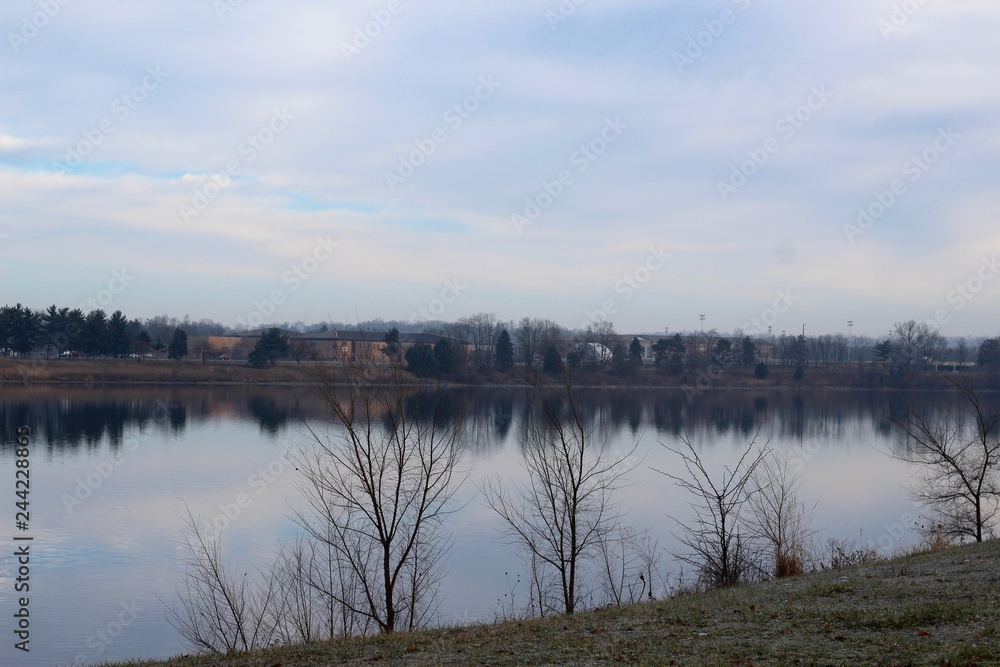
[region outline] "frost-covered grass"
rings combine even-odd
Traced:
[[[253,654],[183,657],[163,662],[128,663],[131,667],[169,665],[185,667],[268,667],[298,665],[376,664],[381,665],[599,665],[616,663],[634,665],[935,665],[1000,665],[1000,540],[900,558],[875,565],[825,571],[786,579],[684,596],[622,608],[612,608],[571,616],[462,627],[281,648]]]

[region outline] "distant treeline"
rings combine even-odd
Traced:
[[[782,365],[800,368],[849,364],[879,365],[901,383],[930,365],[949,363],[958,368],[974,364],[995,371],[1000,369],[1000,338],[970,341],[964,338],[946,339],[926,323],[911,321],[896,324],[885,341],[862,336],[827,335],[805,336],[748,333],[738,330],[727,336],[715,330],[658,336],[620,335],[610,321],[599,317],[581,330],[567,330],[552,320],[526,317],[518,321],[503,321],[491,313],[480,313],[450,322],[406,322],[374,320],[357,324],[330,323],[306,324],[302,322],[272,325],[284,330],[306,333],[331,329],[386,332],[387,356],[402,355],[397,343],[399,331],[431,333],[464,345],[450,350],[447,342],[434,346],[420,344],[406,349],[405,360],[417,375],[453,374],[461,369],[511,371],[515,365],[538,366],[553,373],[568,366],[626,374],[642,366],[654,366],[671,375],[741,367],[755,368],[766,378],[766,365]],[[221,336],[241,331],[210,320],[177,319],[163,315],[143,320],[127,318],[119,309],[109,315],[104,311],[52,306],[36,311],[20,305],[0,307],[0,354],[7,356],[57,356],[67,354],[117,358],[135,355],[141,357],[166,350],[170,358],[186,356],[188,336]]]

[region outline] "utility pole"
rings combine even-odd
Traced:
[[[848,361],[851,362],[854,351],[853,339],[852,334],[852,329],[854,322],[853,320],[848,320],[849,333],[848,340]]]

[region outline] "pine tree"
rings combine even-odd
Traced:
[[[270,328],[265,330],[257,341],[254,348],[248,356],[248,362],[255,368],[274,367],[279,359],[290,355],[289,337],[279,328]]]
[[[433,348],[429,345],[424,343],[417,343],[407,350],[405,356],[407,364],[407,371],[419,377],[430,377],[434,376],[437,370],[435,356]]]
[[[543,363],[543,371],[548,374],[557,374],[562,372],[564,368],[563,361],[556,345],[553,342],[546,351]]]
[[[628,359],[629,365],[635,368],[641,367],[643,360],[643,352],[641,343],[637,337],[634,337],[629,345],[628,354]]]
[[[507,330],[503,328],[497,339],[495,346],[495,365],[497,369],[502,372],[508,372],[513,368],[514,360],[514,351],[511,338]]]
[[[176,328],[173,333],[172,338],[168,346],[168,359],[178,360],[184,358],[188,353],[188,340],[186,332],[180,328]]]
[[[454,348],[447,339],[442,338],[434,345],[433,352],[436,369],[440,375],[447,376],[451,374],[457,369],[458,361]]]

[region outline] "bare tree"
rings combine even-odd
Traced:
[[[449,329],[454,337],[472,346],[473,361],[477,367],[490,365],[496,339],[502,327],[494,314],[482,312],[458,320],[455,324],[450,325]]]
[[[891,340],[890,373],[899,384],[909,384],[915,374],[923,370],[926,361],[941,356],[946,347],[943,337],[926,323],[909,320],[909,321],[895,324]]]
[[[195,650],[217,654],[254,650],[269,646],[279,637],[275,620],[276,589],[272,578],[262,576],[250,577],[248,572],[240,573],[238,568],[227,567],[222,557],[221,534],[203,531],[192,513],[188,509],[183,545],[187,553],[184,562],[184,587],[177,590],[178,606],[166,605],[167,620]]]
[[[307,535],[300,535],[290,543],[283,545],[269,572],[276,591],[276,599],[273,610],[277,642],[283,644],[299,644],[334,638],[369,634],[374,626],[370,619],[352,611],[362,600],[363,590],[353,572],[337,550],[332,549],[328,543],[321,544]],[[349,604],[342,604],[340,600],[348,600]]]
[[[969,359],[969,347],[967,339],[964,337],[959,337],[956,341],[956,360],[959,366],[959,370],[964,370],[964,365]]]
[[[544,352],[550,345],[554,344],[558,346],[562,343],[564,337],[563,328],[553,320],[543,319],[543,327],[540,340],[540,349]]]
[[[913,493],[916,499],[929,507],[933,514],[933,525],[928,528],[952,539],[964,540],[970,538],[979,543],[991,536],[1000,516],[1000,408],[988,408],[973,388],[953,381],[963,403],[961,412],[953,404],[940,421],[932,421],[911,410],[908,420],[894,419],[894,423],[908,436],[911,447],[892,451],[895,458],[920,466],[920,479]]]
[[[830,362],[834,347],[833,337],[827,334],[814,337],[809,340],[809,345],[810,351],[814,359],[815,359],[824,366],[828,366]]]
[[[302,488],[310,509],[297,515],[298,522],[312,540],[335,555],[331,560],[345,571],[331,578],[325,593],[348,613],[386,633],[423,626],[433,610],[442,559],[449,539],[442,528],[456,487],[455,471],[460,459],[460,415],[448,412],[455,407],[444,402],[431,385],[406,383],[398,364],[380,370],[369,360],[348,366],[346,382],[335,387],[324,365],[316,364],[319,391],[329,408],[338,432],[329,438],[313,430],[315,449],[298,462],[305,478]],[[346,580],[358,587],[343,585]]]
[[[604,443],[593,443],[593,431],[585,422],[581,408],[577,402],[567,373],[564,378],[560,397],[551,396],[536,375],[532,380],[533,389],[543,416],[539,424],[529,426],[521,442],[528,482],[509,490],[498,477],[486,480],[483,489],[488,503],[501,518],[505,536],[520,547],[536,566],[532,574],[533,582],[540,582],[532,594],[538,596],[541,613],[557,604],[547,601],[543,584],[552,576],[557,580],[558,602],[562,612],[572,615],[578,608],[583,575],[588,560],[596,555],[601,540],[618,526],[619,519],[613,500],[614,493],[630,469],[625,464],[634,450],[618,455],[607,452]]]
[[[872,350],[874,343],[872,338],[864,335],[857,335],[853,338],[850,355],[853,362],[869,362],[872,358]]]
[[[693,334],[694,345],[689,348],[689,358],[693,367],[698,368],[704,368],[709,365],[712,351],[716,348],[716,343],[719,338],[719,333],[717,329],[712,328],[704,332],[697,332]]]
[[[444,325],[444,332],[446,336],[454,340],[467,345],[471,344],[472,336],[472,326],[468,318],[461,318],[455,322]]]
[[[601,317],[589,323],[584,331],[579,335],[576,347],[582,363],[595,367],[605,367],[611,360],[613,351],[616,345],[620,343],[620,338],[615,330],[614,324],[608,320]]]
[[[797,494],[802,482],[800,475],[795,471],[788,456],[780,456],[772,453],[761,460],[751,476],[753,490],[748,496],[749,511],[748,523],[752,535],[767,544],[773,558],[773,575],[777,577],[791,576],[803,573],[807,558],[808,543],[813,533],[808,525],[815,507],[809,508],[799,501]]]
[[[849,360],[849,344],[847,338],[842,334],[838,334],[833,337],[833,355],[834,359],[838,364]]]
[[[741,513],[753,493],[752,479],[755,471],[769,451],[766,446],[755,452],[757,436],[755,435],[733,469],[725,467],[720,480],[714,480],[688,437],[682,437],[683,449],[666,448],[679,456],[686,472],[683,477],[658,470],[694,497],[690,504],[694,511],[694,518],[688,523],[677,522],[683,533],[677,538],[691,552],[674,555],[680,560],[696,567],[702,587],[715,588],[735,585],[750,579],[759,569],[749,534],[740,531],[746,528]]]
[[[551,320],[525,317],[521,319],[514,330],[514,337],[519,349],[519,355],[522,361],[529,367],[533,366],[535,359],[543,354],[549,344],[558,340],[560,329],[559,325]]]
[[[603,604],[621,606],[637,603],[645,599],[655,599],[654,585],[662,584],[662,577],[659,568],[660,553],[658,541],[653,539],[647,531],[639,531],[627,526],[622,526],[606,534],[599,544],[598,557],[598,579],[600,583]]]
[[[301,537],[284,546],[272,566],[270,577],[276,588],[276,601],[273,615],[279,643],[286,644],[312,643],[323,637],[323,616],[324,602],[318,589],[310,583],[315,577],[314,570],[317,564],[315,551],[316,545]]]

